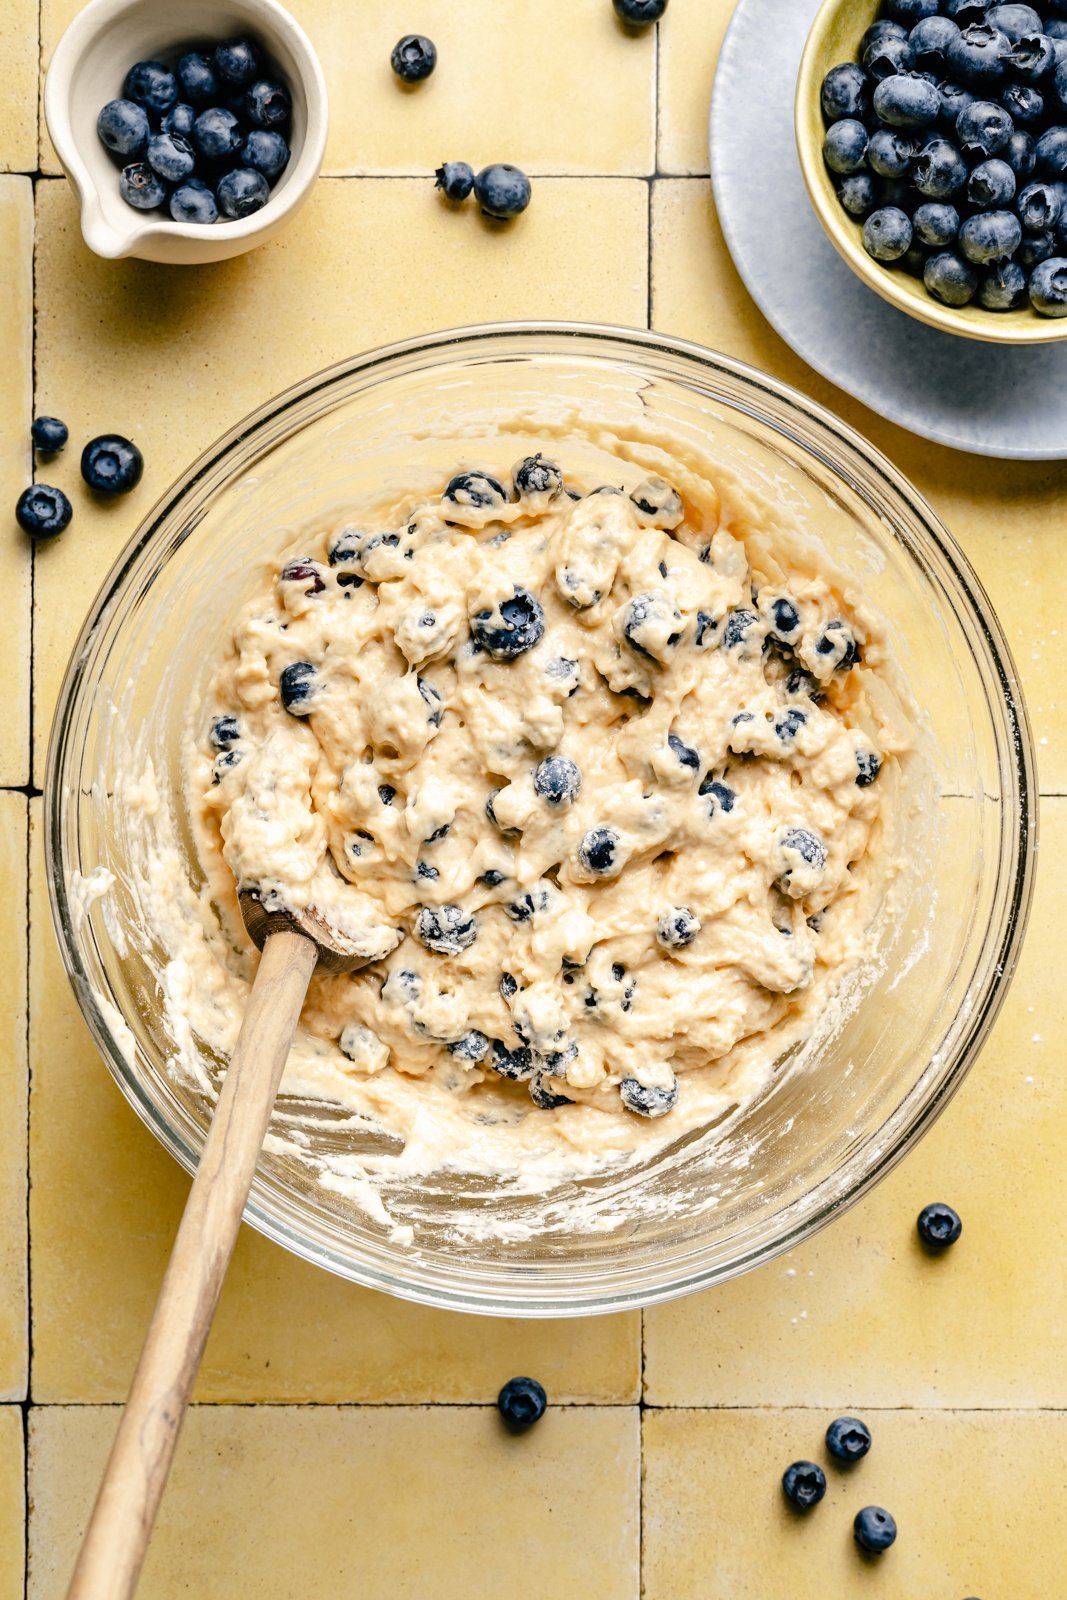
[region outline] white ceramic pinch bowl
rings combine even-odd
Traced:
[[[161,263],[196,264],[225,260],[254,248],[283,228],[309,194],[323,162],[328,124],[328,96],[320,63],[304,31],[276,0],[102,0],[90,0],[61,37],[47,74],[43,101],[48,129],[60,161],[80,200],[82,233],[90,249],[104,258],[136,257]],[[121,96],[125,73],[139,60],[160,59],[175,65],[179,55],[201,43],[214,42],[244,34],[257,43],[286,82],[292,99],[291,158],[262,209],[247,218],[206,225],[173,222],[167,212],[138,212],[124,201],[118,189],[119,166],[97,136],[96,122],[102,105]]]

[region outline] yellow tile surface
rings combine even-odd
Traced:
[[[793,385],[842,416],[904,469],[959,541],[991,595],[1019,667],[1033,723],[1043,792],[1067,793],[1067,633],[1061,598],[1065,567],[1064,498],[1067,493],[1067,464],[988,461],[928,443],[881,419],[817,375],[791,351],[756,310],[733,267],[720,232],[707,179],[657,181],[653,194],[652,319],[657,330],[698,340],[752,364]]]
[[[331,174],[432,172],[443,160],[466,160],[476,168],[498,160],[519,165],[530,173],[648,174],[654,167],[654,30],[629,36],[618,24],[608,0],[463,0],[418,0],[416,5],[398,7],[394,0],[306,0],[293,10],[309,34],[323,64],[330,98],[330,133],[324,170]],[[390,52],[401,35],[412,32],[429,35],[438,48],[438,64],[431,78],[412,88],[399,84],[390,67]],[[80,0],[43,0],[42,33],[46,61],[65,26],[80,7]],[[42,120],[42,167],[53,174],[60,169]]]
[[[552,1410],[532,1431],[518,1438],[506,1434],[495,1411],[479,1408],[365,1410],[201,1407],[190,1413],[139,1591],[140,1600],[168,1600],[180,1596],[256,1596],[258,1600],[333,1600],[347,1594],[394,1599],[541,1600],[556,1594],[572,1600],[635,1600],[638,1593],[639,1422],[634,1411]],[[30,1600],[60,1597],[116,1421],[116,1411],[84,1408],[35,1411],[30,1429]]]
[[[67,534],[39,553],[36,580],[36,687],[38,770],[62,673],[84,615],[111,562],[149,508],[183,467],[253,406],[316,369],[363,349],[423,331],[485,320],[530,317],[644,321],[647,295],[647,186],[639,181],[547,179],[539,181],[534,205],[509,229],[445,209],[426,180],[324,181],[291,228],[279,240],[231,263],[200,269],[171,269],[138,262],[106,263],[87,255],[81,240],[72,195],[63,180],[39,184],[37,370],[40,393],[61,395],[72,434],[83,439],[105,430],[132,434],[145,452],[146,470],[139,488],[115,505],[96,505],[78,479],[78,453],[70,450],[52,474],[73,499],[76,520]]]
[[[0,260],[3,264],[3,292],[0,296],[0,347],[4,362],[4,380],[0,396],[0,499],[8,518],[0,544],[0,591],[5,595],[5,625],[0,635],[0,679],[5,685],[4,717],[0,720],[0,786],[23,785],[29,777],[29,703],[30,613],[32,545],[16,526],[10,510],[31,478],[30,424],[32,417],[33,251],[33,198],[31,181],[26,177],[0,176]],[[2,38],[0,34],[0,73],[4,71]],[[4,96],[0,96],[0,130],[2,126]],[[47,482],[44,465],[39,476]]]
[[[1063,1145],[1067,1116],[1067,1082],[1060,1066],[1067,1013],[1062,976],[1048,956],[1061,939],[1062,911],[1057,871],[1046,869],[1039,877],[1035,908],[1020,969],[987,1049],[937,1125],[892,1177],[815,1240],[755,1273],[705,1294],[645,1313],[645,1369],[648,1399],[665,1405],[826,1405],[1067,1406],[1067,1279],[1050,1265],[1059,1259],[1067,1190]],[[915,1236],[914,1219],[923,1204],[947,1199],[965,1219],[962,1239],[941,1259],[928,1258]],[[1058,863],[1067,851],[1067,799],[1043,801],[1043,860]]]
[[[144,1129],[111,1080],[85,1027],[61,968],[50,924],[39,845],[33,861],[32,1048],[33,1052],[32,1163],[41,1178],[32,1189],[34,1400],[117,1400],[125,1396],[188,1188],[188,1179]],[[635,1401],[639,1390],[640,1328],[638,1315],[537,1324],[436,1313],[349,1284],[313,1268],[245,1229],[228,1277],[196,1392],[202,1399],[240,1401],[487,1401],[516,1373],[531,1372],[559,1401]]]
[[[0,170],[24,172],[32,171],[36,165],[37,131],[38,0],[5,0],[0,12],[0,80],[4,86],[0,101]]]
[[[26,963],[25,959],[27,802],[20,794],[0,793],[0,982],[0,1401],[25,1398],[28,1372],[27,1246],[26,1227],[27,1155],[26,1142]]]
[[[0,1600],[24,1600],[24,1472],[23,1417],[18,1407],[0,1405]]]
[[[869,1456],[853,1470],[830,1466],[821,1440],[832,1411],[717,1412],[678,1411],[645,1413],[643,1505],[644,1600],[772,1600],[823,1600],[877,1595],[878,1600],[961,1600],[964,1595],[992,1600],[1050,1600],[1063,1592],[1062,1545],[1049,1531],[1062,1526],[1063,1464],[1067,1456],[1067,1418],[1060,1414],[932,1412],[867,1414],[874,1440]],[[784,1468],[797,1457],[827,1464],[828,1494],[810,1513],[799,1517],[785,1504],[779,1481]],[[899,1524],[896,1544],[876,1560],[859,1555],[852,1538],[855,1511],[871,1503],[888,1509]]]
[[[700,4],[672,5],[660,27],[658,86],[658,149],[657,170],[665,174],[707,173],[709,169],[708,121],[713,79],[721,43],[734,10],[733,0],[701,0]]]

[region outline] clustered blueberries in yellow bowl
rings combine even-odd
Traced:
[[[798,79],[795,126],[802,169],[813,205],[831,241],[855,272],[885,299],[928,324],[971,338],[1004,343],[1045,343],[1067,336],[1067,0],[1035,0],[1035,4],[1002,4],[981,0],[825,0],[811,30]]]

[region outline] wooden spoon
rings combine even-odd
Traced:
[[[126,1600],[134,1594],[191,1392],[231,1256],[276,1095],[313,971],[350,972],[368,961],[313,908],[299,914],[265,909],[256,890],[241,890],[240,901],[246,929],[263,953],[123,1414],[68,1591],[68,1600]]]

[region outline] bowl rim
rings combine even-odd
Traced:
[[[94,252],[108,259],[130,255],[149,237],[192,242],[226,257],[235,253],[231,245],[277,228],[305,201],[323,164],[329,123],[328,92],[322,66],[305,30],[278,0],[221,0],[246,17],[249,28],[284,40],[296,61],[307,106],[307,126],[281,193],[272,193],[260,210],[245,218],[228,220],[219,232],[200,224],[175,222],[169,215],[131,212],[131,227],[122,234],[104,219],[98,186],[80,152],[73,134],[70,116],[74,75],[82,55],[104,26],[127,13],[158,11],[158,0],[91,0],[71,20],[55,46],[45,77],[43,103],[47,129],[61,165],[79,199],[83,235]]]
[[[922,1096],[931,1061],[884,1124],[874,1153],[865,1145],[863,1167],[845,1189],[827,1177],[779,1214],[794,1213],[780,1238],[743,1249],[726,1263],[680,1270],[667,1281],[605,1290],[580,1280],[565,1294],[537,1300],[529,1299],[530,1268],[516,1267],[513,1283],[482,1277],[474,1288],[381,1269],[369,1257],[356,1261],[293,1229],[277,1209],[261,1201],[255,1179],[243,1220],[296,1255],[355,1283],[440,1309],[531,1319],[614,1313],[665,1302],[727,1280],[795,1248],[865,1195],[903,1159],[947,1106],[973,1065],[1005,1000],[1020,954],[1033,896],[1038,831],[1036,761],[1028,716],[1012,654],[984,588],[957,542],[922,496],[888,459],[852,427],[790,385],[696,342],[619,325],[527,320],[456,327],[379,346],[320,370],[260,405],[200,454],[155,504],[116,558],[89,608],[62,680],[50,728],[43,796],[44,838],[51,917],[62,960],[84,1018],[117,1086],[136,1113],[188,1173],[195,1172],[200,1155],[163,1116],[129,1063],[98,998],[75,938],[64,860],[63,814],[66,797],[61,778],[79,687],[97,634],[110,617],[128,573],[188,491],[287,409],[344,380],[414,354],[436,356],[493,340],[567,338],[684,359],[710,372],[736,379],[756,393],[800,413],[881,475],[917,515],[950,571],[987,651],[1002,706],[1012,757],[1006,772],[1017,800],[1013,830],[1000,829],[1000,838],[1010,840],[1012,871],[999,944],[987,954],[988,974],[969,1012],[950,1067],[932,1092]],[[833,459],[806,446],[827,469],[837,472]]]
[[[860,230],[840,205],[821,155],[820,58],[831,23],[842,12],[856,9],[855,0],[823,0],[808,33],[798,73],[794,109],[794,128],[801,172],[810,201],[830,242],[854,273],[883,300],[930,327],[979,342],[1016,346],[1053,344],[1067,338],[1067,319],[1045,319],[1026,306],[1005,314],[986,311],[974,304],[963,308],[946,307],[926,293],[914,279],[879,266],[863,249]]]

